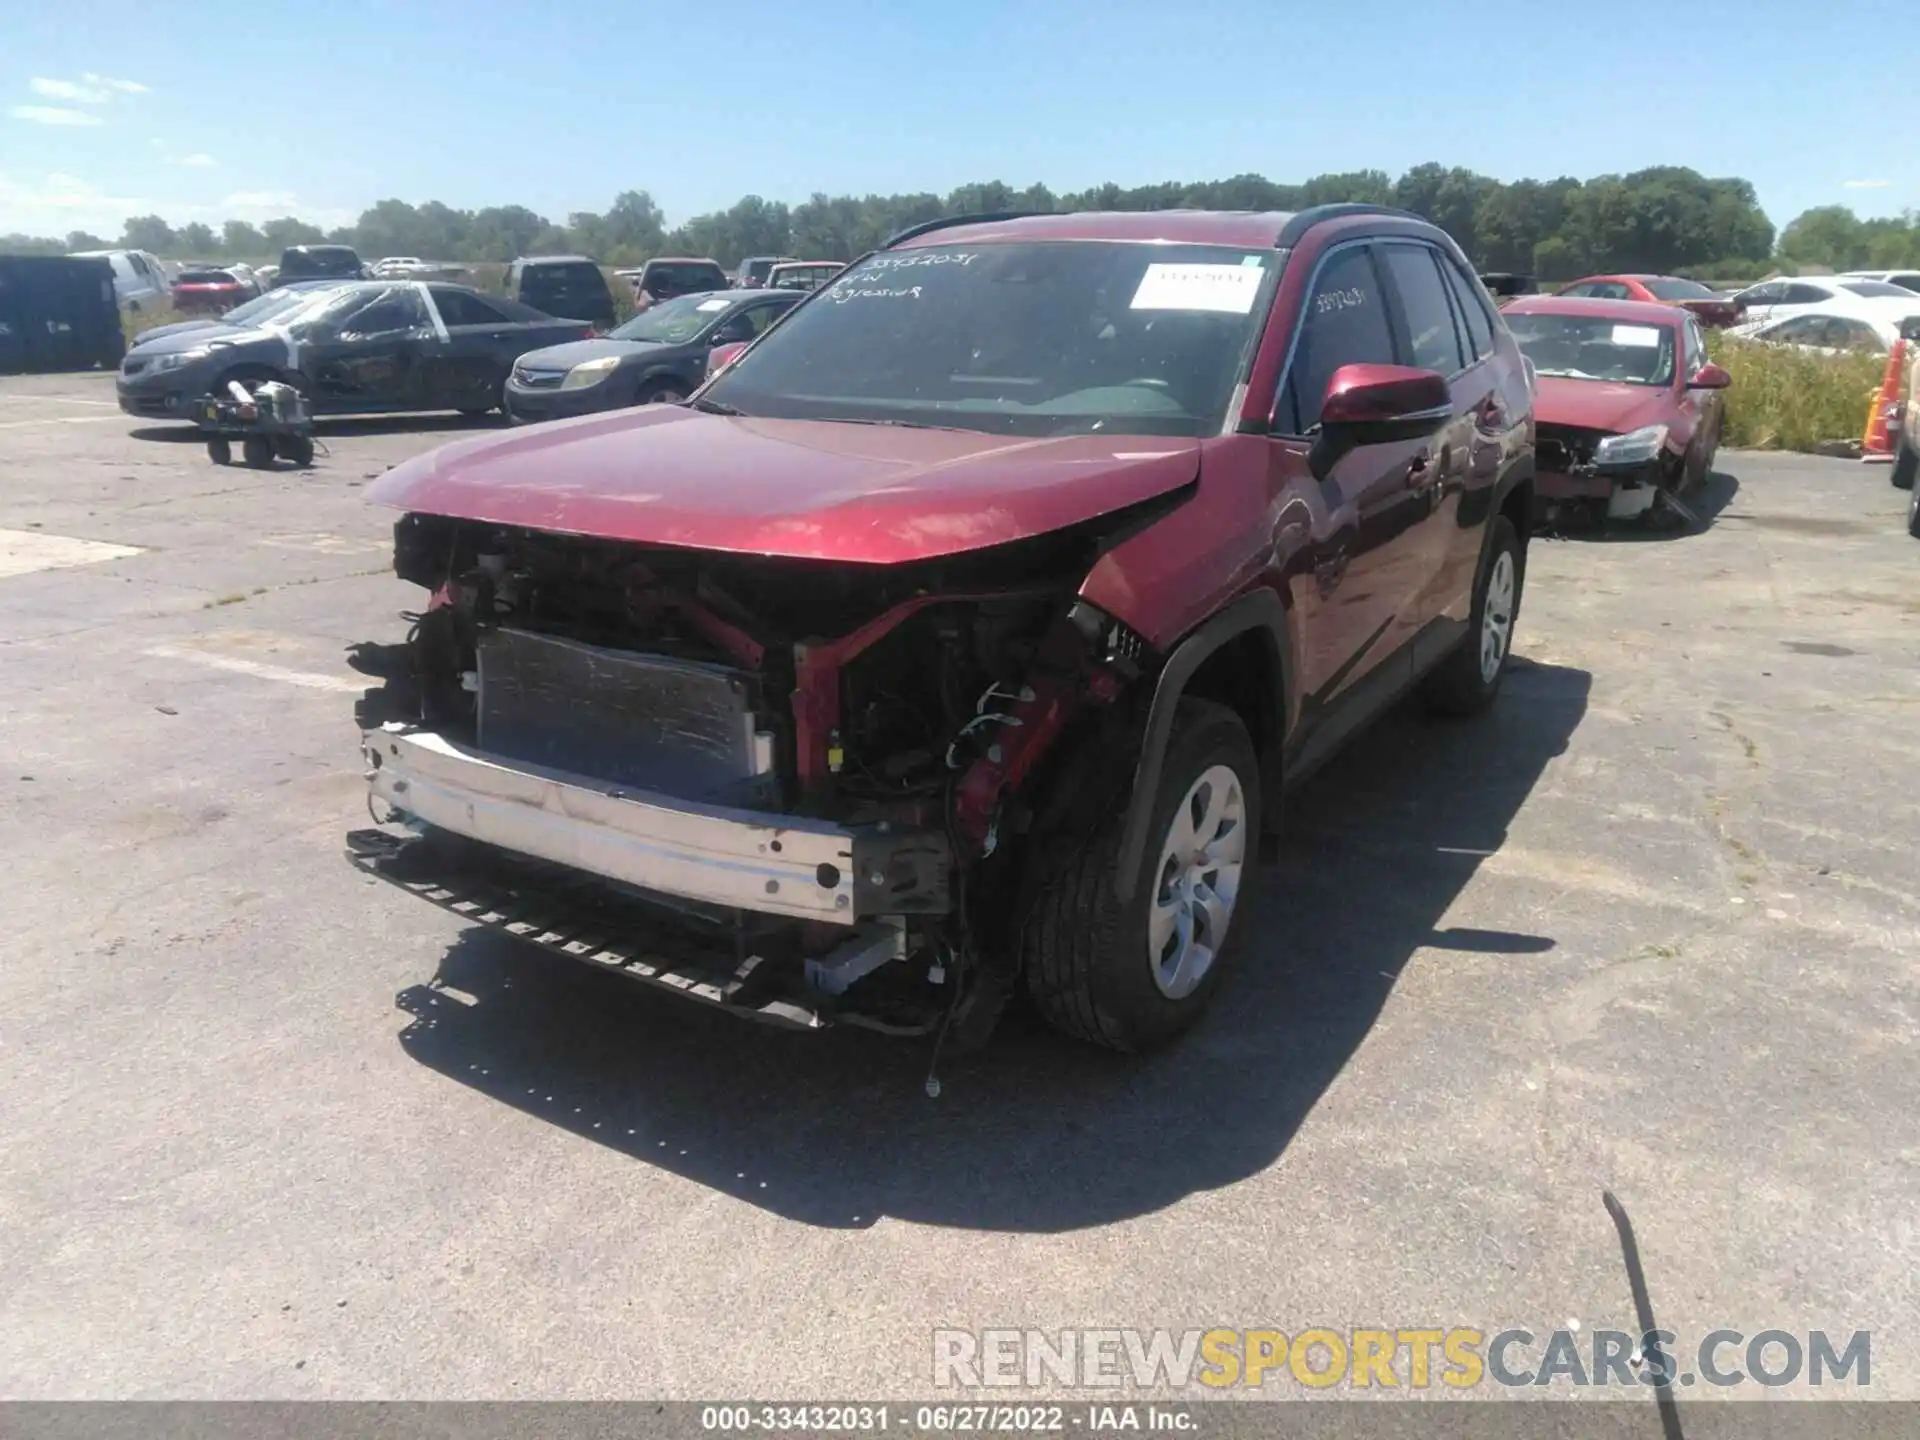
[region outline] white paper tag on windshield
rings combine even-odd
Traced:
[[[703,312],[710,312],[725,309],[734,302],[727,298],[714,298],[701,302],[696,309]]]
[[[1619,346],[1642,348],[1657,347],[1660,343],[1660,331],[1657,327],[1629,325],[1615,325],[1612,329],[1612,343]]]
[[[1202,311],[1244,315],[1250,313],[1264,273],[1263,269],[1236,264],[1149,264],[1130,304],[1130,309]]]

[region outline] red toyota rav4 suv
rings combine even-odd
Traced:
[[[1146,1048],[1191,1024],[1217,989],[1285,790],[1416,682],[1443,711],[1483,708],[1499,689],[1521,594],[1533,464],[1530,384],[1516,345],[1458,249],[1434,226],[1393,210],[1336,205],[1288,214],[1160,212],[971,217],[910,229],[791,310],[686,404],[595,416],[452,444],[393,469],[371,493],[398,510],[395,570],[430,596],[399,662],[360,707],[369,782],[390,826],[350,837],[356,863],[458,913],[607,968],[769,1021],[981,1036],[1019,984],[1062,1030],[1115,1048]]]

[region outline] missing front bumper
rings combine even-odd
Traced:
[[[620,786],[525,762],[506,763],[432,732],[391,724],[362,734],[371,793],[394,809],[397,817],[516,853],[682,900],[769,915],[847,925],[882,915],[942,915],[949,909],[950,844],[939,832],[887,826],[846,826],[791,815],[735,809]]]

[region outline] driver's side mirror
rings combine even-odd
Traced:
[[[1717,390],[1730,387],[1732,383],[1732,376],[1725,368],[1716,363],[1708,362],[1700,367],[1687,384],[1689,389]]]
[[[1446,379],[1434,371],[1389,364],[1348,364],[1332,375],[1321,409],[1319,431],[1309,455],[1309,466],[1316,479],[1326,480],[1340,460],[1357,448],[1422,439],[1440,429],[1453,416],[1451,393]]]

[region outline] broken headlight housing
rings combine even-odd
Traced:
[[[1620,435],[1608,436],[1600,441],[1594,452],[1594,464],[1601,466],[1622,466],[1643,464],[1657,457],[1665,445],[1669,429],[1663,424],[1655,424]]]

